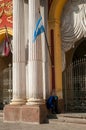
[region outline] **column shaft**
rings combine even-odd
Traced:
[[[24,43],[25,45],[24,41],[25,43],[24,38],[24,0],[13,0],[13,97],[11,105],[12,104],[24,104],[25,102],[26,94],[25,90],[26,92],[25,87],[25,47]]]
[[[29,46],[28,57],[28,83],[29,85],[27,89],[28,93],[27,97],[29,98],[27,105],[28,104],[38,104],[42,102],[43,100],[43,78],[42,74],[43,76],[42,71],[42,49],[41,40],[41,36],[39,35],[36,40],[34,44],[33,41],[33,34],[37,21],[39,18],[40,17],[39,12],[40,4],[39,0],[29,0],[29,43],[28,48]]]
[[[46,42],[45,36],[45,34],[43,33],[41,34],[42,48],[42,57],[43,61],[42,65],[43,75],[43,98],[46,99],[49,95],[49,72],[48,74],[49,70],[48,72],[49,66],[49,55],[47,54],[49,54],[48,50],[47,43],[45,43],[48,41],[48,37]],[[46,38],[47,36],[47,27],[48,23],[47,25],[48,21],[47,23],[48,15],[48,7],[47,9],[48,5],[48,1],[46,0],[41,0],[40,4],[41,6],[40,5],[40,10],[42,18],[42,21],[45,28]]]

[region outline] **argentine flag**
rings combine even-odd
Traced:
[[[42,17],[40,17],[37,22],[36,25],[33,35],[33,43],[34,43],[38,35],[39,35],[45,31],[44,27],[42,23]]]

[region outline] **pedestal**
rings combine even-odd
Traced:
[[[18,105],[6,105],[4,109],[4,121],[7,122],[20,122],[33,123],[37,124],[44,123],[45,123],[45,122],[47,118],[47,109],[45,104],[41,104],[39,105],[22,105],[24,106]]]
[[[3,118],[5,122],[20,122],[21,118],[21,105],[6,105],[4,108],[4,117]]]
[[[45,105],[43,104],[39,105],[26,105],[22,107],[22,121],[25,122],[31,123],[35,123],[39,124],[40,123],[44,123],[46,121],[47,115],[47,110]]]

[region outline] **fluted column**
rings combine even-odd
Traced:
[[[11,104],[25,104],[26,93],[25,90],[25,47],[24,43],[25,45],[24,36],[24,0],[13,0],[13,98]]]
[[[42,65],[43,69],[42,67],[43,71],[43,98],[46,99],[49,95],[49,86],[50,88],[49,84],[49,80],[50,82],[49,77],[50,79],[49,74],[49,55],[48,48],[46,42],[45,36],[43,32],[41,35],[42,47],[42,58],[43,60]],[[41,0],[40,3],[40,10],[42,18],[42,21],[44,25],[47,39],[48,42],[47,32],[48,18],[48,7],[47,9],[48,5],[48,1],[46,0]]]
[[[40,16],[39,13],[40,1],[38,0],[29,0],[29,38],[28,49],[29,47],[28,56],[28,83],[29,85],[27,89],[28,93],[27,91],[27,97],[28,99],[27,104],[38,104],[43,103],[43,83],[42,68],[42,49],[41,40],[41,36],[39,35],[36,40],[35,43],[31,43],[33,42],[33,34],[35,27],[37,21]]]

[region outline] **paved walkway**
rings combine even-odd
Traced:
[[[53,115],[49,116],[53,118],[51,118],[51,122],[49,118],[49,123],[43,124],[38,124],[40,125],[36,124],[20,123],[9,123],[3,122],[3,114],[4,113],[0,112],[0,130],[86,130],[86,121],[83,120],[86,120],[86,113],[82,113],[74,114],[73,113],[69,114],[63,114],[57,115],[57,118],[55,115],[51,116]],[[65,120],[68,120],[65,122],[63,121],[65,117],[67,118]],[[69,119],[73,120],[72,121],[72,123],[68,123],[71,121]],[[58,120],[62,117],[62,119],[60,119],[60,123]],[[80,119],[82,121],[79,121],[79,117]],[[54,117],[56,117],[55,121],[54,118]],[[76,124],[76,120],[78,120],[77,122]],[[71,116],[73,118],[70,118]],[[68,118],[66,117],[70,117]]]
[[[0,119],[0,130],[79,130],[83,129],[81,130],[86,130],[86,125],[85,124],[81,124],[69,123],[60,122],[48,124],[41,124],[37,125],[39,124],[35,125],[37,124],[32,124],[18,123],[4,123],[2,119]]]

